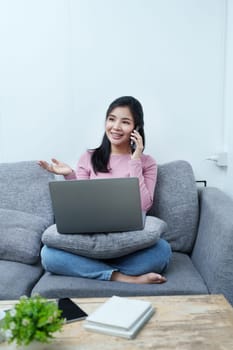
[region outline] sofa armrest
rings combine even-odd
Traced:
[[[227,299],[233,304],[233,219],[233,200],[221,190],[209,187],[200,191],[200,217],[198,233],[191,257],[194,264],[203,278],[206,284],[208,289],[211,294],[224,294]]]

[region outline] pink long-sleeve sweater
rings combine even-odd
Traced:
[[[138,177],[140,189],[142,210],[146,212],[152,207],[154,191],[155,187],[157,178],[157,166],[155,160],[151,156],[142,154],[141,159],[137,160],[132,160],[130,154],[121,155],[113,154],[110,157],[109,165],[110,171],[107,173],[99,173],[95,174],[92,167],[91,160],[92,151],[86,151],[81,157],[77,165],[76,171],[74,171],[69,175],[65,177],[67,180],[74,179],[88,179],[105,178],[134,177]]]

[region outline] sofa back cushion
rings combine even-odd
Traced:
[[[34,264],[38,262],[40,257],[41,241],[41,236],[44,231],[48,226],[48,222],[42,217],[20,211],[15,210],[3,209],[0,208],[0,260],[8,260],[15,261],[27,264]]]
[[[40,168],[36,161],[23,161],[25,162],[7,163],[0,164],[0,259],[7,260],[11,260],[27,264],[36,264],[40,257],[41,239],[42,234],[47,227],[54,223],[54,219],[48,186],[48,182],[54,179],[54,175]]]
[[[196,235],[199,217],[198,196],[197,188],[192,168],[188,162],[184,161],[174,161],[169,163],[158,166],[158,176],[154,196],[154,202],[149,214],[156,216],[166,222],[168,226],[168,230],[163,234],[162,238],[166,239],[171,244],[172,250],[187,253],[191,253]]]
[[[47,221],[52,224],[54,220],[53,212],[50,197],[48,186],[48,182],[54,179],[54,175],[46,171],[39,166],[36,161],[21,161],[23,162],[9,163],[4,163],[0,164],[0,208],[21,211],[42,217]]]

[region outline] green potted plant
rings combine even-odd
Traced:
[[[61,317],[61,310],[59,310],[56,302],[48,300],[38,295],[35,295],[31,297],[21,297],[18,303],[11,309],[6,312],[2,326],[3,331],[6,339],[9,343],[14,342],[18,345],[27,345],[34,341],[43,343],[48,342],[54,337],[53,333],[61,330],[64,321]]]

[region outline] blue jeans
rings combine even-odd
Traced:
[[[171,257],[171,249],[169,244],[161,238],[156,244],[150,247],[130,254],[122,257],[112,259],[100,260],[85,257],[57,249],[44,246],[41,251],[42,263],[43,267],[48,271],[55,274],[62,275],[81,277],[103,280],[110,280],[113,272],[116,271],[120,272],[126,275],[133,275],[131,276],[141,275],[150,272],[162,273],[166,269]]]

